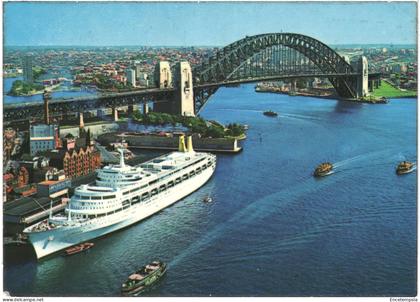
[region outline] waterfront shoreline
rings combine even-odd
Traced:
[[[159,151],[166,150],[171,151],[178,150],[178,137],[175,136],[171,137],[165,137],[150,135],[140,135],[128,134],[125,132],[112,132],[97,136],[97,140],[100,144],[105,146],[114,142],[124,140],[128,143],[128,149],[132,148],[150,150],[155,150]],[[212,152],[233,154],[237,154],[242,151],[242,147],[238,145],[238,139],[230,138],[203,138],[193,137],[193,142],[194,150],[202,152]]]
[[[375,100],[369,100],[347,99],[340,99],[340,97],[334,95],[322,96],[314,94],[308,93],[296,92],[292,95],[288,92],[276,90],[271,90],[268,88],[264,88],[264,90],[259,89],[255,89],[255,92],[262,93],[268,93],[281,94],[293,97],[295,96],[308,97],[330,100],[345,101],[354,103],[375,104],[384,104],[388,103],[387,98],[383,97],[385,100],[381,99]],[[402,96],[400,97],[392,97],[395,98],[414,98],[411,96]],[[416,98],[418,97],[413,97]]]

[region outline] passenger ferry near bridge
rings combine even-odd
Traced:
[[[120,165],[110,165],[98,170],[96,181],[93,185],[82,185],[76,188],[75,192],[65,210],[64,214],[51,216],[47,219],[29,227],[24,230],[34,248],[38,259],[66,248],[107,234],[135,223],[171,205],[199,188],[207,182],[212,175],[216,167],[216,156],[208,153],[200,153],[193,150],[191,137],[188,137],[187,148],[183,136],[179,140],[179,151],[158,157],[135,167],[124,164],[123,150],[120,149]]]

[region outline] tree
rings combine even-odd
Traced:
[[[224,130],[223,128],[212,125],[207,129],[206,134],[206,136],[209,137],[216,138],[220,138],[224,137]]]

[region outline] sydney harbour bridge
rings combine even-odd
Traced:
[[[209,99],[222,86],[233,86],[238,84],[274,80],[305,78],[328,78],[340,99],[357,99],[367,95],[369,81],[378,81],[380,74],[368,74],[368,64],[366,58],[362,57],[352,64],[327,45],[318,40],[305,35],[290,33],[271,33],[252,36],[248,36],[214,52],[211,56],[192,68],[188,62],[178,62],[172,69],[168,62],[159,62],[155,68],[154,81],[154,87],[118,93],[109,93],[96,96],[81,97],[69,99],[54,99],[44,96],[44,102],[3,105],[3,122],[43,119],[77,113],[81,114],[98,109],[113,108],[115,119],[119,108],[128,106],[128,111],[133,110],[133,105],[143,104],[144,112],[148,107],[147,103],[153,102],[155,111],[186,115],[197,115]]]

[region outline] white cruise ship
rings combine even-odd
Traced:
[[[185,148],[184,137],[180,137],[179,150],[159,157],[134,167],[125,164],[122,149],[119,165],[110,165],[98,170],[95,184],[83,185],[77,187],[63,214],[49,217],[49,218],[29,227],[24,230],[34,248],[38,259],[69,247],[107,234],[135,223],[171,205],[199,188],[209,180],[216,168],[216,156],[208,153],[200,153],[193,150],[191,137],[188,137],[188,144]]]

